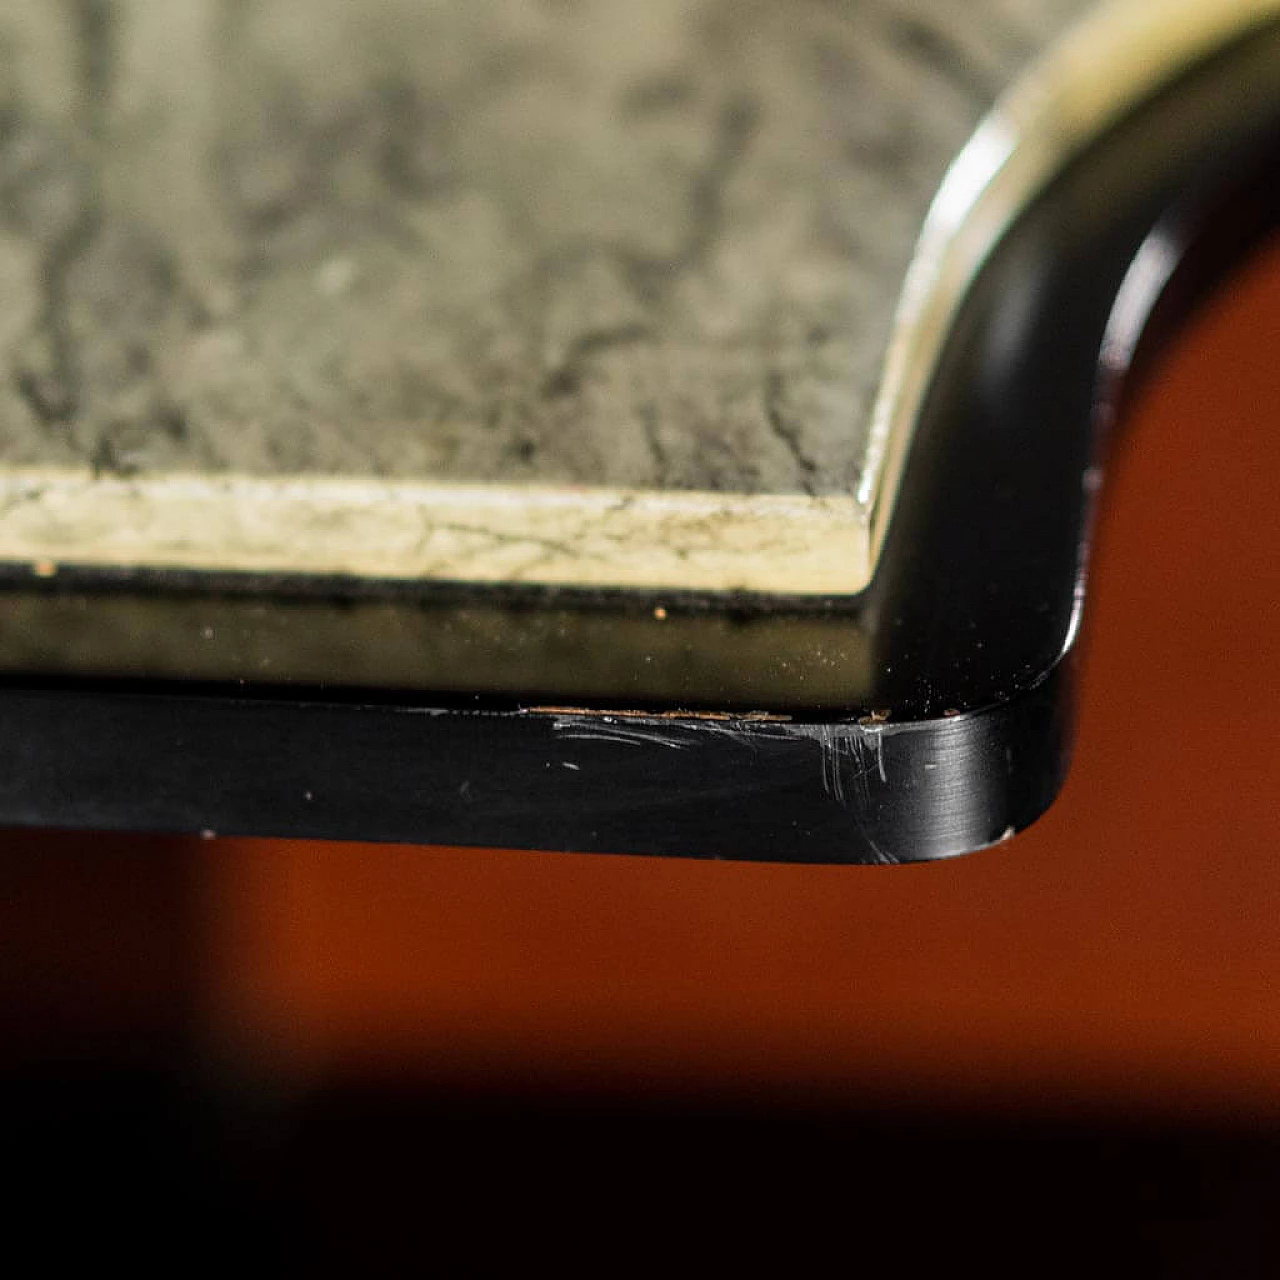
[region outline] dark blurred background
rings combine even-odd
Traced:
[[[1007,846],[946,865],[887,871],[267,841],[0,833],[0,984],[6,1149],[33,1199],[63,1206],[70,1237],[85,1229],[77,1206],[125,1189],[131,1211],[94,1228],[137,1249],[155,1241],[158,1222],[190,1222],[207,1251],[254,1227],[282,1270],[417,1264],[446,1273],[482,1271],[499,1257],[530,1263],[570,1257],[603,1228],[609,1253],[584,1253],[602,1271],[624,1270],[675,1225],[709,1228],[715,1271],[734,1253],[793,1262],[833,1234],[856,1260],[890,1239],[898,1259],[970,1244],[1020,1249],[1035,1272],[1078,1252],[1105,1275],[1280,1275],[1280,529],[1280,244],[1272,243],[1190,326],[1138,397],[1111,472],[1088,612],[1082,717],[1076,763],[1063,799],[1035,829]]]

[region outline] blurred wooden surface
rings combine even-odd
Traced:
[[[1008,846],[947,865],[889,872],[290,843],[4,834],[0,878],[0,1010],[33,1053],[110,1057],[176,1041],[246,1074],[322,1081],[355,1077],[572,1090],[584,1087],[871,1101],[889,1096],[1041,1110],[1116,1109],[1125,1114],[1280,1118],[1280,604],[1276,475],[1280,475],[1280,243],[1199,318],[1139,402],[1111,474],[1088,614],[1082,722],[1076,764],[1063,800],[1035,830]]]

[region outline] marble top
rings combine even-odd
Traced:
[[[887,472],[870,416],[896,304],[925,216],[949,165],[995,100],[1092,0],[199,0],[0,0],[0,572],[77,567],[823,595],[856,594],[874,569],[876,487]]]
[[[925,212],[949,161],[1014,72],[1084,7],[1080,0],[475,0],[0,0],[0,461],[9,466],[81,466],[122,476],[158,471],[408,477],[450,483],[616,486],[737,493],[849,494],[861,475],[867,413],[897,293]]]

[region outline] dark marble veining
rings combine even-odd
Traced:
[[[949,160],[1014,71],[1086,6],[1082,0],[643,0],[0,0],[0,459],[11,465],[90,463],[108,472],[157,469],[391,475],[449,481],[589,484],[750,492],[848,492],[860,472],[867,414],[893,306],[924,213]]]

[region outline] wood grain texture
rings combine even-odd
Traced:
[[[0,0],[0,462],[23,466],[89,465],[114,474],[156,470],[393,476],[449,483],[578,484],[741,493],[850,493],[863,465],[867,413],[897,294],[925,211],[949,161],[1014,72],[1087,6],[1086,0],[867,0],[492,0],[466,5],[425,0]]]

